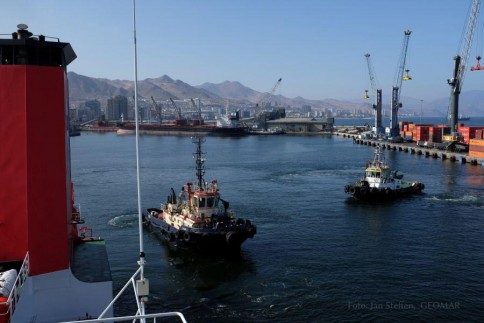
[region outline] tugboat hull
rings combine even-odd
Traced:
[[[386,188],[378,188],[372,187],[372,188],[362,185],[357,184],[345,186],[345,192],[352,195],[355,198],[359,200],[372,201],[386,201],[393,200],[398,198],[412,196],[410,195],[420,194],[425,187],[423,183],[415,182],[408,186],[396,189]]]
[[[402,197],[408,196],[420,193],[425,187],[423,183],[418,182],[402,181],[403,174],[399,174],[397,170],[392,171],[384,159],[381,146],[376,146],[374,159],[369,161],[366,165],[364,178],[353,184],[345,185],[345,192],[351,195],[358,200],[373,201],[387,201]]]
[[[240,249],[241,245],[249,238],[253,238],[257,231],[256,226],[248,220],[241,219],[222,221],[214,221],[213,225],[200,228],[196,228],[185,226],[177,228],[166,221],[158,218],[158,214],[160,214],[164,211],[150,207],[147,212],[143,214],[143,222],[151,231],[155,233],[168,243],[184,248],[190,248],[194,247],[210,251],[214,251],[235,250]]]

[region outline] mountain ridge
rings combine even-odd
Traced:
[[[225,81],[217,84],[208,82],[199,85],[193,86],[180,80],[175,80],[167,75],[163,75],[157,78],[148,78],[144,80],[138,81],[138,94],[141,98],[148,99],[152,96],[158,100],[199,98],[204,101],[220,105],[253,106],[258,103],[266,96],[268,92],[258,92],[236,81]],[[74,72],[68,72],[70,95],[71,102],[75,104],[92,99],[96,99],[104,103],[110,98],[118,95],[131,96],[135,95],[133,81],[125,80],[112,80],[105,78],[94,78],[78,74]],[[371,109],[373,101],[349,100],[341,100],[329,98],[318,100],[306,99],[300,96],[289,98],[279,94],[271,97],[273,105],[284,107],[300,108],[304,105],[309,105],[314,110],[330,109],[337,110],[362,110],[367,111]],[[409,97],[402,98],[403,106],[401,113],[409,113],[440,116],[447,114],[447,110],[449,98],[442,98],[427,102]],[[461,113],[470,116],[479,116],[484,115],[484,91],[480,90],[462,91],[459,104]],[[389,103],[384,102],[384,109],[389,110]]]

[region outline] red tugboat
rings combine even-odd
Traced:
[[[77,225],[84,223],[74,206],[71,177],[67,81],[66,68],[76,57],[71,45],[42,35],[35,36],[21,23],[9,39],[0,39],[0,188],[0,234],[2,238],[2,246],[0,250],[0,274],[3,279],[0,290],[0,322],[56,322],[98,316],[112,300],[112,279],[104,241],[89,234],[92,230],[86,227],[78,234]],[[112,316],[112,309],[106,313]]]
[[[212,253],[229,250],[237,250],[246,239],[253,238],[256,233],[256,226],[248,220],[236,218],[229,207],[229,203],[221,198],[217,180],[207,183],[203,179],[205,173],[201,147],[203,141],[202,137],[196,137],[193,142],[198,146],[195,154],[197,183],[186,182],[178,198],[172,188],[166,204],[161,204],[161,209],[149,208],[144,215],[144,224],[164,239],[181,247],[194,247]]]

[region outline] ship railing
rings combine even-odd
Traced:
[[[141,311],[142,305],[140,301],[142,296],[138,295],[137,281],[137,277],[140,273],[142,269],[141,265],[138,269],[131,277],[128,281],[113,299],[111,302],[100,315],[97,319],[83,319],[76,321],[72,321],[60,322],[63,323],[88,323],[117,322],[140,322],[144,323],[147,322],[151,322],[156,323],[158,319],[169,317],[178,317],[182,323],[187,323],[187,322],[184,316],[181,312],[169,312],[150,314],[141,314],[142,310]],[[114,304],[128,288],[131,284],[134,292],[138,310],[136,314],[131,316],[124,316],[118,317],[106,318],[103,316],[113,308]]]
[[[0,316],[7,315],[12,317],[15,310],[16,305],[20,297],[21,292],[24,284],[29,274],[30,265],[29,260],[29,253],[27,252],[21,267],[14,283],[12,289],[9,294],[8,298],[6,302],[0,302],[0,308],[4,309],[5,307],[6,312],[0,314]]]

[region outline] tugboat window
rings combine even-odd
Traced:
[[[214,205],[214,198],[212,197],[208,197],[207,200],[207,207],[213,207]]]
[[[199,207],[205,207],[205,198],[200,198],[199,205]]]

